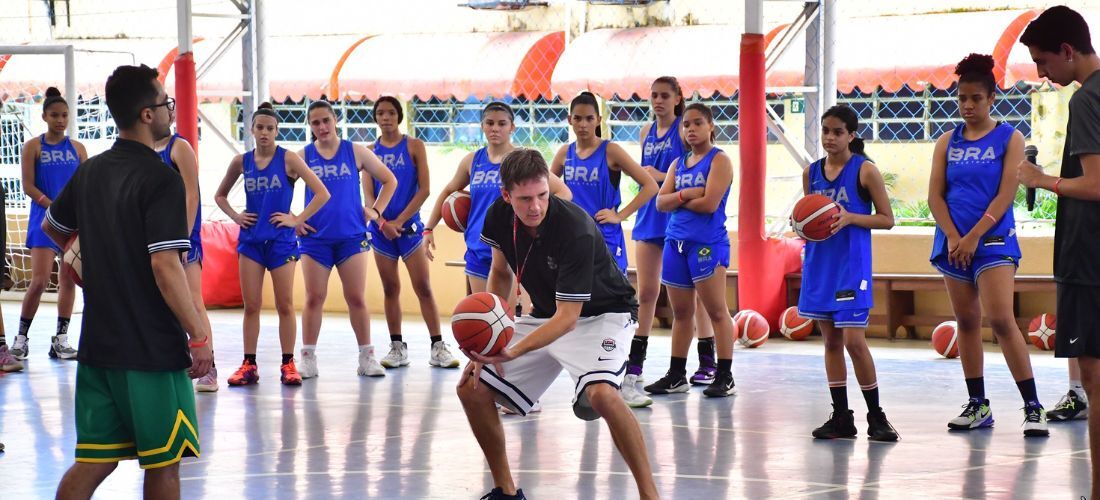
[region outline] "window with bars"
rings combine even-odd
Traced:
[[[377,139],[378,130],[373,117],[373,101],[361,100],[363,101],[345,101],[331,104],[337,116],[337,133],[340,137],[356,142],[372,142]],[[279,119],[279,130],[276,138],[277,142],[296,143],[305,143],[311,140],[307,117],[310,100],[294,101],[289,99],[281,103],[274,104],[273,108]],[[239,141],[243,141],[247,128],[244,124],[244,110],[241,102],[237,101],[232,105],[234,116],[233,136]]]
[[[880,88],[868,93],[856,89],[849,93],[839,95],[837,102],[851,107],[860,116],[859,136],[865,140],[879,142],[914,142],[933,141],[945,132],[956,127],[960,120],[956,86],[946,89],[927,88],[922,91],[915,91],[906,86],[896,92],[887,92]],[[999,90],[991,113],[994,118],[1011,124],[1026,137],[1031,137],[1031,123],[1032,105],[1030,94],[1032,86],[1020,84],[1009,89]]]
[[[612,130],[612,140],[624,142],[637,142],[643,127],[656,118],[652,117],[648,99],[637,96],[627,99],[615,99],[608,101],[609,115],[608,123]],[[688,103],[700,102],[705,104],[710,108],[716,125],[715,136],[715,143],[733,143],[739,140],[737,95],[727,97],[716,94],[708,98],[697,97],[688,99]],[[781,120],[785,115],[785,107],[782,95],[768,95],[767,103]],[[769,130],[768,141],[773,142],[779,140]]]
[[[412,103],[412,115],[411,122],[417,137],[429,144],[459,143],[464,144],[479,144],[485,142],[480,127],[481,111],[491,100],[480,101],[474,98],[463,100],[433,98],[425,100],[414,99]],[[504,100],[514,110],[516,130],[512,138],[513,143],[526,146],[535,146],[545,144],[560,144],[568,141],[567,106],[557,98],[553,100],[513,98]]]

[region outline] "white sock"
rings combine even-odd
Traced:
[[[302,352],[304,353],[308,352],[311,353],[315,352],[316,346],[317,345],[303,345],[302,348]]]
[[[360,345],[359,348],[359,352],[365,352],[363,351],[373,352],[373,345],[369,344],[365,344],[367,345]]]

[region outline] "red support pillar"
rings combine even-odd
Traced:
[[[198,133],[198,117],[196,79],[196,70],[193,52],[186,52],[175,59],[175,76],[176,122],[177,132],[190,143],[197,153],[199,148]]]
[[[766,143],[767,133],[765,117],[766,96],[765,85],[765,36],[761,34],[747,33],[742,36],[740,61],[739,124],[741,173],[739,199],[738,238],[738,301],[741,309],[753,309],[762,314],[776,331],[779,317],[786,305],[785,275],[800,268],[801,240],[769,239],[766,234],[764,215],[766,179]]]

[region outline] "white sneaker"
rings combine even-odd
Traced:
[[[198,392],[217,392],[219,388],[217,380],[217,368],[212,366],[207,374],[199,378],[195,384],[195,390]]]
[[[438,341],[433,344],[431,348],[430,365],[435,367],[450,368],[457,368],[460,364],[459,360],[455,358],[449,350],[447,345],[442,341]]]
[[[300,376],[304,379],[317,377],[318,373],[317,362],[315,352],[311,349],[302,349],[300,364],[297,368]]]
[[[78,353],[77,350],[71,347],[68,340],[67,334],[64,334],[51,337],[51,345],[48,354],[50,358],[53,358],[67,360],[75,359]]]
[[[408,357],[408,348],[406,343],[401,341],[391,341],[391,345],[390,350],[386,356],[381,359],[380,364],[387,368],[396,368],[410,364]]]
[[[17,360],[26,360],[29,352],[28,337],[20,334],[15,337],[15,341],[10,345],[10,352]]]
[[[642,392],[639,388],[640,381],[638,375],[626,375],[620,389],[621,396],[626,404],[632,408],[643,408],[653,404],[653,400]]]
[[[381,364],[375,358],[373,346],[367,346],[359,351],[359,366],[357,372],[359,376],[381,377],[385,376],[385,370]]]

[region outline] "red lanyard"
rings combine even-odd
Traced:
[[[514,214],[513,219],[513,249],[517,259],[516,278],[516,294],[517,298],[520,297],[520,286],[523,273],[526,267],[527,261],[534,246],[534,241],[532,241],[521,264],[518,258],[517,234],[518,232],[518,219]]]

